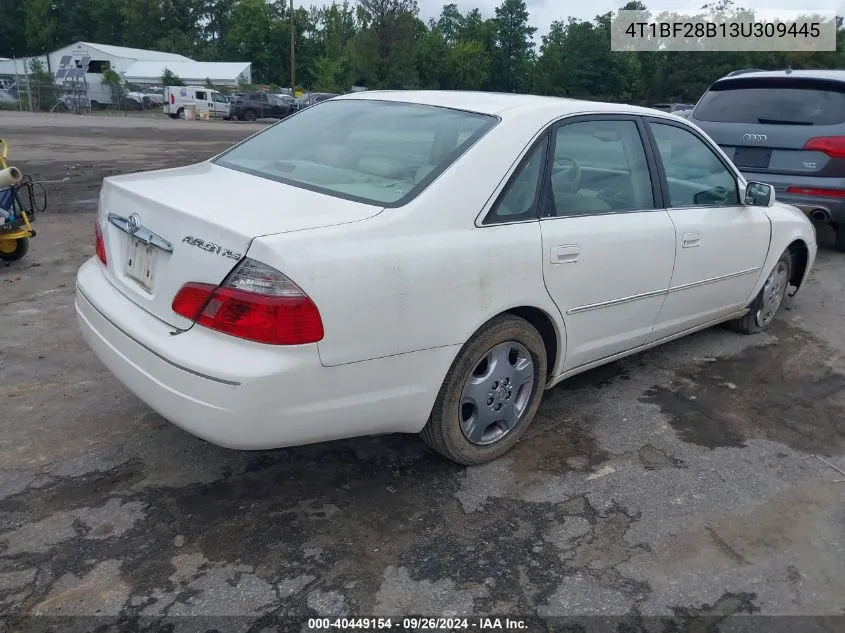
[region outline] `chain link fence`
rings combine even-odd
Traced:
[[[0,80],[0,109],[30,112],[54,112],[89,113],[108,110],[125,113],[162,112],[163,98],[163,91],[128,85],[118,85],[103,83],[94,84],[81,81],[57,83],[53,81],[23,76],[17,76]]]

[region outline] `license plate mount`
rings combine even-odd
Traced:
[[[772,151],[771,149],[738,147],[735,152],[733,159],[734,164],[739,167],[765,169],[769,167]]]
[[[127,276],[137,283],[148,292],[152,291],[154,280],[154,259],[155,255],[153,246],[141,240],[130,238],[128,248],[124,271]]]

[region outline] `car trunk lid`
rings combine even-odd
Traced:
[[[175,328],[188,330],[193,322],[173,312],[171,303],[181,287],[188,282],[220,284],[247,251],[253,238],[265,235],[312,229],[363,220],[378,214],[383,208],[347,200],[254,176],[206,162],[182,168],[112,177],[104,180],[100,198],[99,220],[107,251],[107,275],[118,290],[143,309]]]

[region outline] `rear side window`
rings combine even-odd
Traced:
[[[758,79],[749,78],[726,80],[715,84],[702,98],[694,112],[694,118],[701,121],[782,125],[835,125],[845,122],[845,83],[830,81],[779,78],[769,79]]]
[[[216,164],[265,178],[353,200],[384,206],[401,206],[418,194],[498,121],[496,117],[434,106],[356,99],[352,100],[328,100],[318,106],[306,109],[254,136],[214,160]]]

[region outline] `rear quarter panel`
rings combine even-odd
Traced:
[[[560,333],[564,332],[562,317],[550,298],[543,283],[541,234],[538,221],[479,228],[474,225],[479,212],[492,202],[525,149],[543,124],[529,121],[491,131],[413,201],[402,208],[388,209],[372,219],[328,228],[266,236],[254,240],[247,255],[276,267],[300,285],[317,304],[324,322],[325,338],[318,344],[322,364],[331,366],[463,343],[487,320],[508,309],[528,305],[546,312]]]

